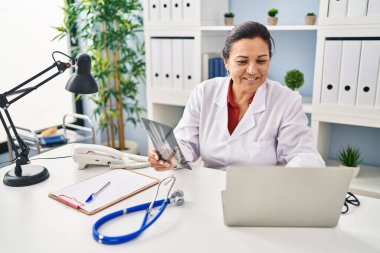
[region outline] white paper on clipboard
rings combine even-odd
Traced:
[[[49,196],[67,205],[87,214],[93,214],[144,190],[157,184],[160,180],[135,172],[122,169],[114,169],[85,180],[68,186],[50,193]],[[112,183],[98,196],[89,203],[85,203],[85,201],[90,195],[98,190],[108,182]]]

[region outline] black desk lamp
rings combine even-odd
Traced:
[[[65,71],[67,69],[71,67],[71,63],[65,63],[55,60],[54,55],[55,53],[59,53],[71,59],[75,63],[77,60],[61,52],[55,51],[52,55],[54,62],[52,65],[14,88],[4,93],[0,94],[0,106],[3,110],[9,123],[11,129],[20,147],[20,154],[18,151],[12,138],[6,122],[0,110],[0,119],[3,125],[9,140],[15,153],[15,157],[16,165],[14,169],[7,172],[3,181],[5,185],[12,186],[26,186],[36,184],[46,180],[49,176],[49,172],[45,167],[38,165],[31,165],[28,156],[30,149],[22,140],[19,135],[8,111],[9,106],[24,96],[36,89]],[[82,54],[78,57],[77,64],[77,72],[72,75],[68,81],[65,89],[73,93],[86,94],[91,94],[97,92],[98,88],[96,82],[90,73],[91,69],[91,58],[86,54]],[[58,72],[54,74],[38,84],[34,86],[22,89],[21,88],[33,80],[57,66]],[[7,97],[12,95],[18,95],[9,101]]]

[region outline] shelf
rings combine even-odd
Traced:
[[[310,114],[312,113],[312,97],[302,97],[302,101],[303,109],[305,113]]]
[[[308,26],[304,25],[278,25],[274,26],[265,26],[271,31],[314,31],[312,30],[316,31],[318,28],[318,26],[316,25],[312,25]],[[202,26],[201,29],[201,31],[229,31],[233,29],[235,27],[233,26]]]
[[[359,195],[376,198],[380,198],[380,168],[366,165],[360,165],[360,171],[357,177],[352,179],[350,186],[350,191]],[[338,162],[329,160],[325,163],[330,166],[338,166]]]
[[[320,104],[313,104],[313,114],[315,117],[314,119],[322,122],[326,122],[340,124],[356,125],[360,126],[371,127],[380,127],[380,108],[360,108],[352,106],[326,105]]]
[[[152,103],[159,104],[163,104],[177,106],[185,106],[189,97],[190,97],[191,93],[191,91],[172,90],[166,89],[151,88],[150,95],[150,102]]]

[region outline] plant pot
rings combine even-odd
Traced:
[[[268,17],[268,25],[277,25],[278,21],[278,17]]]
[[[352,178],[353,178],[357,177],[360,171],[360,166],[356,166],[358,167],[350,167],[348,168],[353,168],[354,170],[354,172]],[[349,166],[339,165],[341,167],[347,167]]]
[[[127,140],[124,141],[126,150],[121,150],[119,148],[119,143],[116,139],[115,142],[116,149],[120,150],[121,152],[123,152],[131,154],[138,154],[138,143],[133,141]],[[106,143],[104,143],[102,144],[106,146]]]
[[[299,88],[295,89],[291,89],[292,91],[297,93],[300,94]]]
[[[233,23],[233,17],[225,17],[224,20],[224,24],[227,26],[233,26],[234,24],[233,25],[234,21]]]
[[[316,21],[316,16],[305,16],[305,25],[314,25]]]

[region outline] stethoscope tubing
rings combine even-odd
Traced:
[[[152,203],[150,202],[131,207],[111,213],[101,218],[94,224],[93,229],[93,238],[100,243],[110,245],[121,244],[132,240],[139,236],[139,235],[154,223],[161,215],[165,209],[168,204],[170,204],[170,199],[163,199],[159,200],[155,200],[153,204],[153,208],[160,206],[159,211],[154,217],[154,218],[147,223],[149,216],[149,207]],[[129,234],[124,235],[120,236],[105,236],[99,233],[98,230],[102,225],[111,220],[120,216],[139,211],[143,210],[147,210],[146,211],[141,227],[136,231]]]

